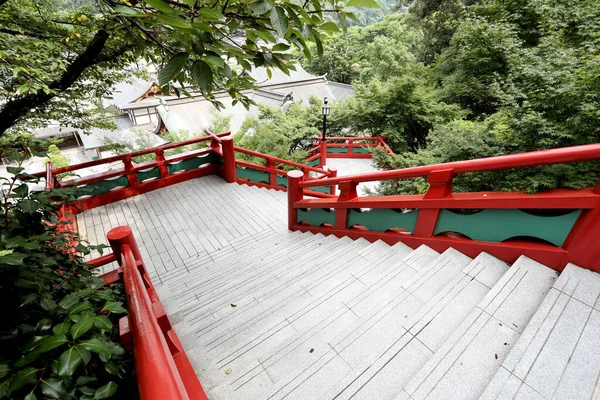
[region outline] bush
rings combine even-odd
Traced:
[[[106,286],[79,254],[86,255],[93,249],[101,250],[103,246],[92,246],[81,241],[76,233],[67,230],[57,233],[57,227],[61,226],[57,212],[61,204],[74,197],[74,189],[62,189],[32,193],[27,185],[38,181],[26,175],[28,183],[22,183],[16,178],[18,173],[24,180],[21,166],[8,168],[8,172],[13,174],[12,178],[0,178],[4,195],[0,207],[0,298],[4,309],[0,325],[1,348],[0,353],[0,398],[33,400],[39,398],[82,399],[102,399],[118,394],[125,398],[135,397],[135,393],[130,393],[133,363],[131,355],[120,346],[117,324],[119,317],[127,312],[122,305],[126,295],[121,284]]]

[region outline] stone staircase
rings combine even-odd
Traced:
[[[158,289],[203,385],[211,399],[419,399],[536,398],[591,399],[600,373],[600,276],[570,264],[559,277],[556,272],[524,256],[510,266],[485,252],[472,259],[452,248],[440,254],[424,245],[414,250],[400,243],[390,247],[386,243],[284,231],[265,235],[254,243],[173,279]]]
[[[568,399],[600,398],[600,275],[571,264],[560,274],[524,256],[511,265],[483,252],[473,259],[451,248],[441,254],[424,245],[414,250],[401,243],[391,246],[384,243],[287,231],[284,213],[265,230],[259,229],[279,201],[285,206],[285,193],[228,184],[202,177],[225,199],[245,205],[253,214],[255,232],[235,238],[214,231],[210,234],[232,245],[202,253],[188,247],[202,241],[201,232],[194,229],[193,218],[207,222],[204,232],[211,228],[210,218],[221,222],[223,230],[229,226],[227,208],[211,207],[211,216],[199,214],[188,220],[182,235],[178,223],[169,222],[175,236],[196,236],[184,250],[190,255],[172,269],[153,267],[156,288],[203,386],[211,399]],[[143,208],[160,216],[178,210],[181,214],[190,198],[172,197],[170,210],[153,201]],[[209,191],[197,183],[184,182],[184,189],[208,202]],[[113,208],[127,215],[128,202],[106,210],[110,222]],[[164,190],[180,191],[177,185],[154,192],[153,197],[166,196]],[[135,234],[146,240],[143,230]],[[252,199],[252,204],[237,199]]]

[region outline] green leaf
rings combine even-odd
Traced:
[[[99,354],[103,354],[107,359],[111,357],[111,352],[109,348],[105,342],[98,338],[94,338],[84,342],[80,343],[80,347],[81,346],[90,351]]]
[[[0,379],[7,375],[10,371],[11,370],[8,364],[0,364]]]
[[[248,5],[248,6],[252,11],[254,14],[261,15],[266,13],[273,8],[273,4],[267,1],[257,1],[259,2],[254,2]]]
[[[30,303],[31,303],[37,299],[37,293],[30,293],[22,299],[22,301],[20,305],[20,307],[22,307]]]
[[[1,383],[0,384],[0,399],[4,398],[6,396],[10,382],[11,381],[7,380]]]
[[[57,374],[62,377],[72,376],[76,370],[83,360],[81,355],[75,347],[71,347],[63,352],[58,359],[58,365]]]
[[[121,5],[116,5],[118,6],[114,7],[114,12],[119,15],[126,16],[142,16],[146,15],[142,12],[133,8]]]
[[[220,68],[224,67],[225,63],[223,59],[221,57],[214,55],[203,55],[203,60],[212,65],[216,68]]]
[[[180,73],[186,62],[188,57],[188,53],[179,53],[170,59],[166,65],[162,68],[158,75],[159,85],[163,86],[164,85],[172,80]]]
[[[376,8],[380,8],[379,4],[374,0],[349,0],[347,4],[346,3],[346,7],[359,7]]]
[[[70,321],[65,321],[61,323],[54,326],[53,331],[54,335],[65,335],[69,332],[71,325],[72,325]]]
[[[119,314],[126,313],[128,313],[126,309],[122,307],[122,303],[120,302],[111,301],[107,301],[104,307],[103,306],[103,311],[108,311]]]
[[[48,397],[52,399],[58,399],[62,398],[66,393],[66,389],[63,381],[55,378],[51,378],[46,380],[42,380],[41,389],[42,393]]]
[[[28,193],[29,193],[29,189],[27,184],[23,184],[13,189],[13,194],[15,194],[19,197],[23,198],[27,197]]]
[[[94,395],[94,399],[104,399],[109,397],[115,394],[117,389],[117,384],[111,381],[104,385],[98,389],[96,391]]]
[[[8,166],[10,167],[6,167],[6,171],[11,174],[16,175],[20,174],[24,169],[25,168],[18,167],[14,167]]]
[[[90,383],[94,382],[98,379],[96,377],[90,376],[79,376],[76,380],[75,385],[78,386],[86,385]]]
[[[93,319],[95,320],[95,325],[97,328],[109,331],[113,329],[113,324],[107,316],[97,316]]]
[[[42,339],[39,345],[35,351],[36,354],[44,353],[57,347],[63,344],[68,342],[66,335],[56,335],[48,337]]]
[[[189,21],[186,20],[180,17],[174,16],[174,17],[163,15],[158,15],[156,18],[157,20],[173,27],[175,27],[187,29],[191,29],[193,27],[192,26]]]
[[[177,14],[177,11],[174,9],[169,5],[161,0],[144,0],[144,2],[150,5],[157,10],[163,13],[170,14]]]
[[[109,362],[105,364],[105,370],[109,373],[113,375],[118,375],[119,371],[119,370],[118,366],[114,363],[113,362]]]
[[[79,303],[69,310],[69,313],[78,313],[82,311],[86,310],[92,307],[92,305],[89,301],[85,301]]]
[[[65,296],[60,300],[60,304],[61,308],[68,310],[69,309],[79,302],[81,295],[80,293],[74,292],[76,293],[71,293]]]
[[[18,206],[23,212],[31,214],[35,213],[38,209],[38,204],[35,200],[26,199],[24,200],[19,201]]]
[[[57,308],[57,304],[55,301],[48,297],[44,297],[40,302],[42,308],[48,311],[51,311],[56,309]]]
[[[85,314],[81,316],[78,322],[73,325],[70,330],[73,339],[76,339],[84,334],[93,327],[95,321],[93,316],[89,314]]]
[[[326,22],[320,27],[322,31],[339,32],[340,30],[338,26],[333,22]]]
[[[279,43],[272,47],[274,48],[270,49],[274,52],[277,52],[286,51],[291,47],[288,45],[283,43]]]
[[[219,21],[223,16],[221,13],[210,8],[202,8],[198,10],[198,11],[202,19],[202,20],[215,21]]]
[[[28,256],[26,254],[18,253],[14,253],[13,251],[13,253],[0,256],[0,264],[16,266],[21,265],[23,265],[23,259]]]
[[[21,388],[30,382],[35,382],[36,374],[37,376],[38,369],[31,367],[25,369],[18,372],[12,377],[10,381],[10,385],[8,391],[13,392]]]
[[[78,352],[81,357],[83,361],[84,365],[86,365],[90,362],[91,358],[91,353],[86,349],[80,345],[76,346],[75,347],[76,351]]]
[[[52,321],[49,319],[43,319],[39,321],[35,328],[35,332],[37,333],[48,330],[52,327]]]
[[[37,398],[33,392],[30,393],[26,396],[25,396],[24,400],[37,400]]]
[[[286,14],[283,8],[276,6],[271,12],[270,17],[271,25],[277,32],[280,37],[284,38],[288,28],[288,19]]]
[[[200,60],[196,60],[193,64],[191,70],[191,75],[192,81],[202,89],[205,90],[209,90],[212,84],[213,80],[213,74],[212,70],[208,64]]]

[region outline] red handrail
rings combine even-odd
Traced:
[[[121,155],[114,156],[64,167],[53,170],[54,175],[55,175],[80,169],[87,168],[103,164],[111,163],[117,161],[122,161],[126,159],[148,154],[155,153],[175,148],[194,144],[213,139],[211,136],[205,136],[180,142],[172,143],[149,149],[141,150]],[[230,132],[225,132],[214,135],[218,137],[228,136]],[[43,177],[46,172],[38,172],[31,175]]]
[[[235,146],[234,149],[238,152],[271,161],[300,168],[306,171],[314,172],[322,174],[331,175],[331,172],[318,168],[295,162],[268,155],[254,151]]]
[[[345,176],[326,180],[331,184],[338,184],[345,181],[360,182],[365,182],[420,177],[426,176],[435,171],[450,171],[454,174],[473,172],[480,172],[547,165],[596,160],[600,160],[600,143],[563,148],[537,151],[478,159],[415,167],[380,172]],[[301,188],[305,188],[319,185],[309,181],[299,183]]]

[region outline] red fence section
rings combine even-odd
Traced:
[[[413,247],[426,244],[439,251],[452,247],[470,256],[486,251],[512,263],[521,255],[526,255],[560,271],[568,261],[600,272],[600,248],[597,244],[597,239],[600,235],[600,185],[583,191],[558,190],[532,195],[521,193],[452,193],[452,179],[461,173],[478,172],[596,160],[600,160],[600,144],[580,146],[433,165],[326,179],[329,184],[338,184],[341,193],[337,200],[314,200],[304,199],[304,191],[314,186],[314,182],[304,181],[303,174],[293,171],[288,174],[289,229],[318,232],[356,238],[363,237],[373,241],[381,239],[389,243],[403,242]],[[560,247],[525,241],[501,242],[486,242],[443,236],[435,236],[435,229],[442,209],[581,209],[581,213]],[[414,231],[401,233],[391,231],[383,232],[367,231],[349,224],[349,210],[362,208],[385,209],[419,209]],[[358,197],[356,188],[359,183],[392,179],[413,178],[427,176],[430,187],[424,195]],[[298,210],[320,209],[335,213],[335,223],[314,226],[298,223]]]
[[[128,349],[133,349],[140,397],[144,399],[157,400],[171,399],[176,400],[190,399],[195,400],[206,400],[207,397],[187,357],[150,280],[131,229],[127,226],[120,226],[108,232],[107,237],[113,252],[90,262],[95,267],[101,266],[116,260],[121,265],[119,269],[102,277],[108,283],[123,279],[127,293],[128,306],[128,316],[121,319],[120,324],[121,338]]]
[[[309,163],[317,162],[321,166],[326,165],[328,158],[372,158],[371,150],[375,147],[382,146],[387,154],[395,154],[380,135],[375,137],[327,137],[324,141],[317,137],[313,137],[313,148],[308,151],[309,156],[306,161]]]

